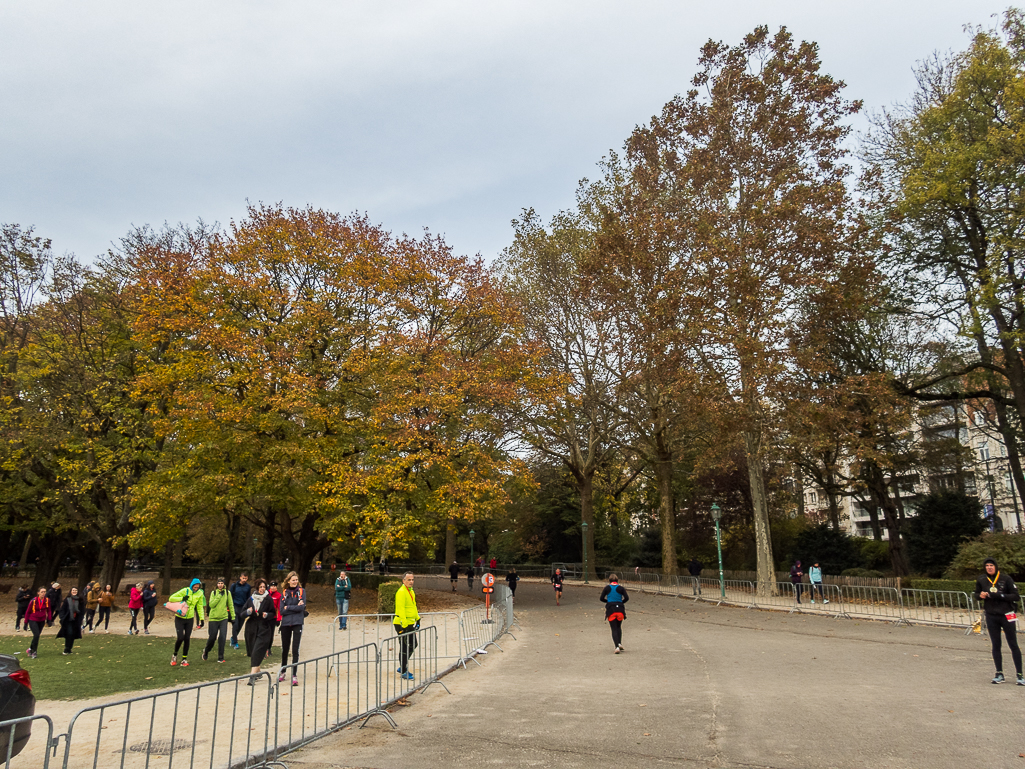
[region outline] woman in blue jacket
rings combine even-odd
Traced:
[[[616,574],[609,574],[609,584],[604,587],[600,595],[600,601],[606,604],[606,619],[609,623],[615,648],[614,653],[619,654],[624,650],[621,644],[622,636],[622,623],[625,619],[625,604],[629,599],[626,589],[619,584]]]
[[[299,660],[299,652],[306,609],[306,595],[304,589],[300,586],[298,575],[294,572],[290,572],[285,581],[285,587],[282,593],[280,606],[281,616],[282,660],[282,668],[278,677],[279,682],[283,681],[286,676],[286,669],[290,647],[292,652],[292,686],[298,686],[297,669],[296,664]]]

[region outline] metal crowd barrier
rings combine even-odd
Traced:
[[[901,600],[905,621],[911,624],[928,624],[955,627],[965,627],[971,629],[976,617],[973,605],[967,593],[956,591],[939,591],[912,589],[901,589]]]
[[[347,614],[347,630],[337,629],[341,614],[333,618],[332,653],[337,650],[337,641],[339,637],[359,645],[374,643],[380,646],[385,641],[395,636],[392,614],[383,615]],[[454,611],[447,612],[428,612],[421,614],[421,627],[436,627],[438,631],[438,646],[440,658],[457,661],[462,658],[459,642],[459,613]]]
[[[844,611],[849,616],[853,618],[864,618],[889,621],[895,624],[910,624],[904,617],[899,593],[896,588],[884,587],[856,586],[842,585],[840,589]]]
[[[449,690],[439,679],[438,660],[438,636],[436,627],[422,627],[418,630],[393,637],[384,643],[380,650],[379,703],[385,704],[404,698],[417,691],[421,691],[436,683]],[[406,656],[406,668],[403,672],[401,664],[404,652]],[[412,678],[403,677],[402,672],[412,674]]]
[[[47,715],[33,715],[10,720],[0,723],[0,734],[6,732],[7,747],[6,748],[4,769],[10,769],[12,761],[17,732],[25,732],[19,727],[25,727],[32,733],[33,721],[45,721],[47,730],[41,769],[49,769],[51,755],[56,757],[57,741],[53,736],[54,729],[52,720]],[[38,736],[38,728],[33,732]]]

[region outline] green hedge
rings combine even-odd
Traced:
[[[397,591],[403,584],[401,581],[390,581],[378,585],[378,604],[377,613],[386,615],[395,613],[395,595]]]
[[[968,593],[970,595],[975,591],[975,580],[963,580],[929,579],[923,578],[921,579],[914,579],[902,580],[902,586],[913,589],[943,591],[956,591]]]

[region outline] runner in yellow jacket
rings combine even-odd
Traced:
[[[395,595],[395,615],[393,621],[400,643],[400,666],[397,670],[401,677],[408,680],[414,680],[414,675],[407,668],[409,659],[417,645],[415,631],[419,628],[420,618],[416,605],[416,599],[413,589],[414,575],[410,572],[406,572],[403,576],[403,584],[397,591]]]

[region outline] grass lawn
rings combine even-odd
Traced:
[[[127,696],[143,690],[180,686],[198,682],[247,674],[250,668],[249,660],[244,653],[244,646],[238,651],[226,647],[224,664],[216,662],[216,646],[206,663],[200,658],[206,641],[206,630],[200,631],[201,639],[193,634],[189,657],[190,667],[169,666],[174,644],[174,638],[148,636],[104,635],[88,635],[76,642],[71,656],[62,656],[64,640],[53,637],[58,626],[53,628],[48,628],[40,640],[37,660],[29,659],[24,653],[32,639],[30,633],[0,637],[0,653],[11,654],[17,652],[20,665],[30,673],[34,694],[38,700],[79,699],[125,692]]]

